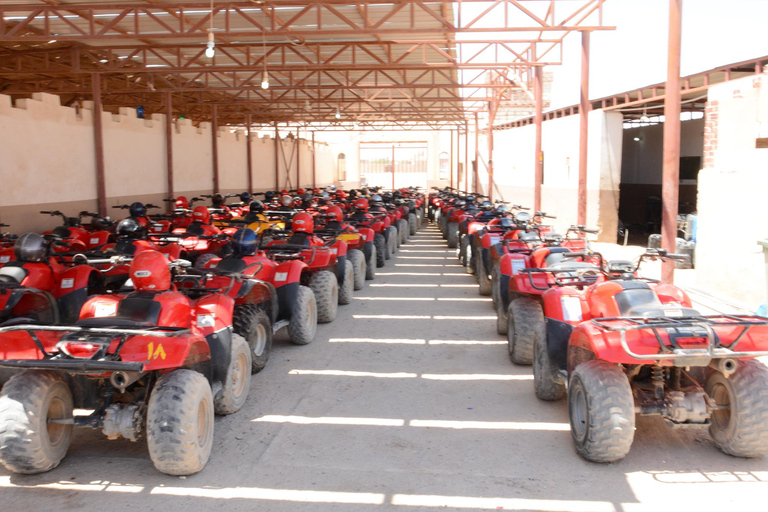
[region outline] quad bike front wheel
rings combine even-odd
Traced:
[[[634,400],[629,381],[620,366],[596,359],[578,365],[571,376],[568,392],[568,405],[572,439],[578,453],[588,461],[605,463],[620,460],[626,456],[633,442],[635,423]]]
[[[756,360],[741,360],[736,371],[727,378],[721,372],[714,372],[706,384],[706,392],[720,406],[730,406],[726,409],[720,409],[713,412],[709,432],[714,442],[723,452],[740,457],[759,457],[768,452],[768,368]]]
[[[390,257],[392,257],[397,253],[398,245],[399,245],[398,240],[398,236],[397,229],[392,226],[387,227],[389,251]]]
[[[550,401],[560,400],[565,396],[566,390],[564,379],[559,373],[557,368],[552,365],[547,346],[546,337],[539,337],[534,345],[533,364],[534,387],[536,396],[541,400]]]
[[[419,223],[418,219],[416,215],[412,213],[409,213],[408,218],[409,229],[410,235],[416,235],[418,229]]]
[[[508,323],[507,334],[509,358],[516,365],[530,365],[533,361],[533,352],[536,341],[546,337],[546,325],[541,304],[530,297],[518,297],[510,303],[508,311]]]
[[[245,339],[250,348],[252,365],[251,373],[256,373],[260,371],[265,367],[270,354],[272,343],[272,326],[267,312],[259,308],[259,306],[254,304],[243,304],[235,307],[233,315],[233,323],[234,331]]]
[[[456,248],[458,244],[459,226],[457,222],[449,222],[447,225],[447,231],[446,236],[448,248]]]
[[[35,370],[27,370],[13,376],[4,386],[0,395],[0,461],[7,469],[16,473],[33,474],[48,471],[56,467],[65,456],[69,447],[73,425],[49,422],[55,419],[71,419],[73,414],[73,401],[71,391],[62,377],[54,372]]]
[[[401,245],[406,243],[409,237],[409,227],[407,221],[404,219],[399,219],[397,222],[397,228],[399,233]]]
[[[344,262],[344,279],[342,284],[339,288],[338,299],[338,304],[343,305],[347,305],[351,303],[353,299],[354,283],[354,272],[352,264],[349,260]]]
[[[318,314],[315,294],[311,288],[304,286],[299,286],[293,307],[291,318],[288,327],[288,333],[292,343],[298,345],[305,345],[311,343],[315,336],[318,319]]]
[[[347,254],[347,261],[350,262],[353,270],[354,280],[354,290],[357,291],[362,290],[365,285],[366,273],[366,265],[365,256],[363,252],[357,249],[350,249]]]
[[[372,253],[370,257],[366,262],[366,266],[365,279],[368,280],[374,280],[376,275],[377,249],[375,245],[372,248]]]
[[[387,247],[385,238],[383,234],[377,233],[374,238],[374,244],[376,251],[376,264],[377,268],[384,267],[386,258]]]
[[[492,267],[490,280],[491,290],[492,304],[494,308],[498,307],[501,301],[500,296],[500,279],[501,273],[500,268],[500,264],[497,260],[492,263]]]
[[[314,273],[310,280],[310,287],[314,293],[317,305],[317,323],[327,323],[332,322],[335,318],[337,313],[339,297],[339,289],[336,275],[332,272],[324,270]]]
[[[216,414],[223,415],[228,415],[239,411],[246,401],[250,387],[252,363],[251,350],[247,342],[241,335],[233,333],[232,336],[230,361],[221,393],[214,400],[214,409]]]
[[[209,459],[213,444],[214,416],[214,404],[210,385],[203,375],[195,371],[187,369],[179,369],[162,375],[158,380],[150,397],[147,414],[147,441],[150,457],[155,466],[160,472],[171,475],[190,475],[201,471]]]
[[[479,287],[479,294],[483,296],[487,296],[491,295],[491,283],[483,261],[483,258],[481,254],[477,254],[476,261],[476,273],[478,281]]]

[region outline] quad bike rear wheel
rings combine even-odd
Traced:
[[[530,297],[518,297],[510,303],[508,311],[508,330],[507,334],[509,358],[516,365],[530,365],[533,361],[533,352],[536,342],[546,336],[546,327],[541,304]]]
[[[406,243],[409,237],[409,229],[407,221],[404,219],[399,219],[397,222],[397,228],[399,233],[400,241],[401,245]]]
[[[198,256],[194,264],[194,268],[199,269],[204,269],[210,261],[218,257],[216,254],[210,253],[205,253]]]
[[[339,287],[338,300],[338,304],[343,305],[347,305],[351,303],[353,298],[354,282],[354,272],[351,261],[344,261],[344,277],[343,284]]]
[[[374,244],[376,251],[376,264],[377,268],[384,267],[386,258],[387,247],[385,238],[383,234],[379,234],[377,233],[374,238]]]
[[[335,318],[337,313],[339,297],[339,290],[338,283],[335,273],[328,271],[320,271],[313,274],[310,280],[310,287],[314,293],[317,305],[317,323],[327,323],[332,322]]]
[[[376,272],[377,252],[375,244],[372,249],[372,253],[366,264],[365,280],[371,280],[375,279]]]
[[[476,273],[476,256],[470,240],[467,245],[466,256],[466,272],[471,275]]]
[[[217,415],[228,415],[239,411],[246,401],[250,387],[252,363],[251,350],[244,337],[233,332],[230,361],[225,380],[220,394],[214,400],[214,410]]]
[[[408,218],[408,220],[410,235],[416,235],[418,228],[419,224],[417,216],[413,213],[409,213]]]
[[[557,369],[552,365],[547,346],[546,337],[540,337],[536,342],[534,346],[533,363],[533,372],[535,393],[538,398],[547,401],[554,401],[562,399],[565,395],[566,389],[564,380]]]
[[[600,360],[594,359],[578,365],[571,376],[568,391],[568,405],[572,439],[578,453],[588,461],[605,463],[619,460],[625,457],[629,451],[634,438],[635,416],[633,394],[627,377],[620,366]]]
[[[446,236],[448,248],[456,248],[458,243],[459,227],[457,222],[449,222],[447,225],[447,231]]]
[[[509,323],[507,308],[500,302],[498,306],[495,308],[497,313],[497,333],[500,334],[505,335],[508,333]]]
[[[12,376],[4,386],[0,395],[0,460],[7,469],[16,473],[33,474],[48,471],[56,467],[65,456],[69,447],[73,426],[48,422],[53,419],[70,419],[73,414],[73,401],[71,391],[62,377],[54,372],[35,370],[27,370]]]
[[[492,304],[494,308],[498,307],[501,301],[500,296],[500,275],[501,275],[499,262],[493,262],[492,265],[490,282],[491,290]]]
[[[358,291],[364,288],[366,276],[366,265],[365,256],[363,252],[357,249],[352,249],[348,251],[347,257],[347,261],[350,262],[353,270],[354,278],[354,290]]]
[[[150,396],[147,414],[147,441],[150,457],[155,466],[160,472],[171,475],[190,475],[201,471],[209,459],[213,444],[214,416],[214,403],[210,386],[206,378],[198,372],[187,369],[179,369],[162,375],[158,380]]]
[[[768,452],[768,368],[756,360],[741,360],[735,373],[727,378],[720,372],[714,372],[706,383],[706,392],[720,406],[729,406],[729,408],[713,411],[709,432],[714,442],[723,452],[740,457],[759,457]]]
[[[311,343],[315,336],[318,319],[317,305],[315,295],[311,287],[303,286],[299,286],[293,307],[291,318],[288,327],[288,333],[292,343],[298,345],[305,345]]]
[[[483,296],[487,296],[491,295],[491,283],[484,265],[483,258],[479,253],[476,258],[476,275],[478,280],[479,286],[479,294]]]
[[[398,236],[397,229],[392,226],[387,227],[389,250],[390,258],[394,256],[397,252],[398,245]]]
[[[245,339],[250,348],[252,365],[251,369],[252,373],[256,373],[260,371],[265,367],[270,354],[272,343],[272,327],[270,319],[266,311],[260,309],[258,305],[252,304],[243,304],[235,307],[233,315],[233,323],[234,331]]]

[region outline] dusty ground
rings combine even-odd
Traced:
[[[217,419],[212,459],[202,473],[185,479],[158,474],[149,460],[144,442],[108,441],[97,431],[78,431],[68,456],[57,470],[38,476],[16,476],[0,468],[0,494],[3,511],[44,510],[158,510],[361,511],[449,509],[564,511],[768,510],[768,459],[738,459],[719,452],[705,432],[671,430],[659,419],[639,417],[634,446],[627,459],[601,466],[581,460],[572,449],[565,403],[545,403],[534,398],[530,368],[511,365],[504,340],[495,332],[495,317],[488,299],[479,297],[473,278],[465,274],[433,226],[421,230],[349,306],[344,306],[335,322],[321,327],[313,344],[298,348],[279,338],[267,368],[253,378],[249,402],[238,414]]]

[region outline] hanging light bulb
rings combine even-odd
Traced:
[[[339,108],[338,106],[335,114],[335,118],[337,119],[341,119],[341,114]]]
[[[267,73],[265,70],[263,77],[263,79],[261,83],[261,88],[265,90],[268,89],[269,89],[270,84],[269,83],[269,78]]]
[[[215,54],[215,50],[214,48],[215,46],[214,35],[212,31],[209,31],[208,36],[207,48],[206,48],[205,52],[205,56],[208,58],[213,58]]]
[[[643,122],[649,122],[649,117],[647,116],[647,112],[645,108],[643,111],[643,113],[640,119]]]

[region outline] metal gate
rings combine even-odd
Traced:
[[[361,178],[369,187],[378,186],[388,189],[393,189],[413,186],[427,188],[427,152],[428,146],[426,142],[361,142],[360,147],[360,172]]]

